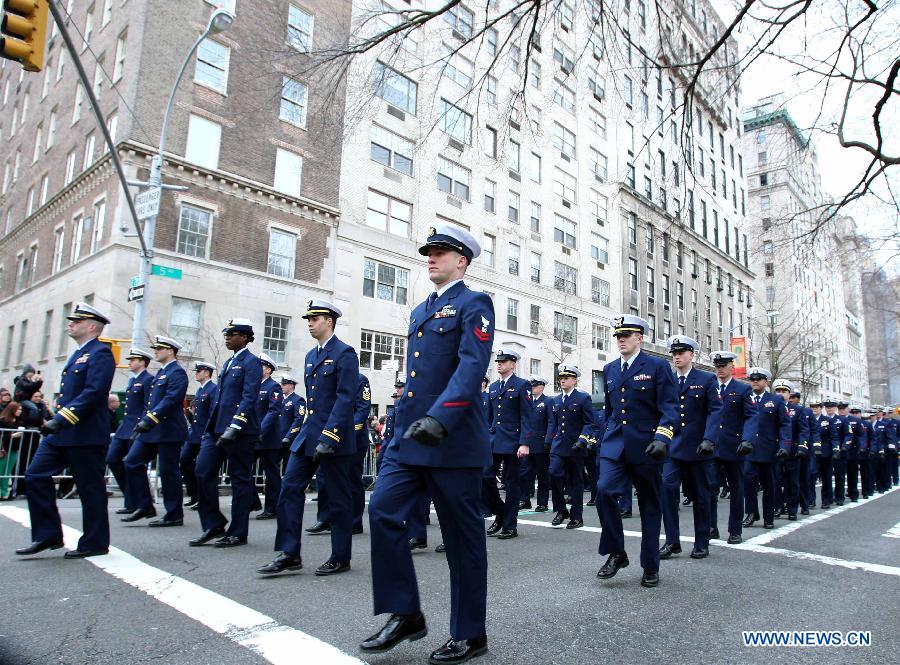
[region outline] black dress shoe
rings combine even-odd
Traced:
[[[229,548],[248,544],[246,538],[240,538],[236,536],[224,536],[215,541],[214,547],[219,548]]]
[[[730,494],[730,490],[726,487],[721,489],[721,491],[718,497],[722,499],[729,498]]]
[[[486,532],[487,536],[495,536],[501,531],[502,527],[501,523],[496,519],[488,528]]]
[[[348,571],[352,568],[349,563],[341,563],[329,561],[326,561],[315,570],[315,576],[327,576],[334,575]]]
[[[764,523],[764,529],[774,529],[774,523]]]
[[[753,515],[755,514],[747,514],[745,518],[742,523],[742,527],[749,527],[753,525],[759,518],[759,514]]]
[[[439,665],[449,663],[462,663],[481,655],[487,652],[487,637],[479,637],[479,638],[464,640],[450,640],[442,646],[431,653],[429,660],[430,665]]]
[[[596,498],[590,498],[586,504],[588,506],[596,506]]]
[[[55,550],[63,547],[64,543],[61,541],[35,541],[26,547],[18,549],[14,552],[18,555],[31,555],[39,553],[46,550]]]
[[[720,539],[720,535],[719,531],[717,527],[711,527],[710,532],[710,539]]]
[[[269,575],[277,574],[285,571],[302,570],[302,560],[300,556],[296,556],[286,553],[281,553],[271,562],[257,569],[258,574]]]
[[[685,497],[680,505],[685,506],[690,506],[692,502],[692,499]]]
[[[807,508],[802,508],[801,510],[801,514],[804,515],[808,515],[810,514],[810,510]]]
[[[520,510],[528,509],[527,510],[533,509],[532,508],[532,504],[530,500],[529,498],[529,500],[525,500],[520,502],[518,508]]]
[[[557,512],[551,522],[552,526],[559,526],[562,522],[570,517],[568,511],[563,512]]]
[[[632,510],[628,509],[630,510],[625,510],[620,512],[620,517],[624,519],[625,518],[631,518],[632,516]]]
[[[702,549],[694,547],[690,554],[690,558],[695,559],[700,559],[708,557],[709,553],[709,549]]]
[[[365,640],[360,645],[360,650],[367,653],[381,653],[391,649],[404,640],[413,641],[423,638],[427,635],[427,628],[424,615],[420,613],[413,615],[392,614],[388,619],[385,625],[376,633]]]
[[[164,527],[183,526],[183,519],[173,520],[160,519],[158,520],[154,520],[148,523],[148,527]]]
[[[411,538],[409,541],[409,550],[423,549],[427,549],[427,540],[420,538]]]
[[[225,527],[218,527],[207,530],[198,537],[189,541],[189,546],[201,546],[221,536],[225,533]]]
[[[446,548],[444,543],[442,542],[437,546],[435,548],[435,552],[441,553],[445,553],[446,552]]]
[[[276,519],[278,516],[274,513],[263,511],[255,516],[255,520],[267,520]]]
[[[571,519],[566,526],[567,530],[577,529],[584,526],[583,520],[579,520]]]
[[[363,526],[359,526],[353,527],[351,531],[351,535],[359,535],[364,533]]]
[[[81,559],[95,556],[99,556],[108,554],[110,550],[106,549],[104,550],[70,550],[65,553],[64,558],[69,560],[76,559]]]
[[[842,499],[838,500],[837,499],[836,504],[839,506],[843,506],[844,504],[844,500]]]
[[[534,508],[535,512],[548,512],[548,507],[544,505],[539,505]]]
[[[198,503],[191,506],[190,505],[189,510],[194,511],[198,511],[199,509],[199,503]]]
[[[157,513],[156,509],[152,507],[136,510],[128,516],[120,519],[120,521],[126,523],[130,523],[138,521],[145,518],[156,517]]]
[[[795,521],[797,520],[797,516],[796,513],[789,513],[788,516],[788,520],[791,521]]]
[[[517,537],[517,529],[503,529],[497,536],[498,540],[502,540],[511,539]]]
[[[611,554],[605,563],[598,572],[597,576],[602,579],[608,579],[613,577],[620,569],[629,566],[629,561],[626,553],[622,553],[620,554]]]
[[[330,523],[324,522],[316,522],[313,526],[306,529],[305,532],[315,535],[326,534],[330,534],[331,528]]]
[[[784,508],[780,508],[779,510],[775,512],[774,517],[777,518],[781,518],[785,516],[786,512]]]
[[[680,554],[682,551],[681,545],[677,543],[675,544],[664,544],[664,546],[660,548],[659,553],[659,559],[668,559],[672,556],[676,554]]]
[[[822,504],[821,507],[822,510],[826,510],[831,508],[831,505],[829,504]]]
[[[257,511],[262,510],[263,506],[258,496],[259,495],[257,495],[252,503],[250,511],[252,512],[256,512]]]
[[[644,571],[640,582],[641,586],[649,588],[657,587],[659,584],[659,577],[658,572],[654,572]]]
[[[121,515],[129,515],[133,513],[135,511],[131,508],[124,507],[114,511],[114,514]]]
[[[184,507],[192,507],[197,505],[198,503],[198,499],[194,497],[190,497],[184,502]]]
[[[742,543],[742,536],[737,534],[730,534],[727,540],[728,544],[734,545]]]

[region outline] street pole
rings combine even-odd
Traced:
[[[162,182],[162,172],[165,144],[170,116],[177,90],[190,61],[202,42],[211,34],[221,32],[231,26],[235,16],[224,9],[220,8],[214,11],[203,34],[197,39],[186,56],[180,68],[169,96],[164,114],[157,153],[152,159],[149,180],[145,183],[139,183],[147,186],[149,191],[159,191],[161,196],[161,189],[187,189],[183,187],[166,186]],[[149,281],[152,270],[153,249],[155,236],[155,230],[159,206],[157,202],[156,213],[146,217],[143,233],[145,243],[139,251],[138,285],[143,285],[143,296],[135,301],[135,306],[132,335],[132,343],[137,346],[143,341],[146,312],[151,291]]]

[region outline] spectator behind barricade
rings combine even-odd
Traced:
[[[0,412],[8,404],[12,401],[12,396],[9,390],[5,388],[0,388]]]
[[[41,418],[41,422],[38,427],[45,421],[54,418],[54,413],[47,402],[45,401],[42,390],[38,390],[33,393],[30,401],[34,404]]]
[[[119,425],[119,420],[117,413],[121,403],[120,399],[116,393],[110,393],[108,397],[108,409],[110,413],[110,432],[115,433]]]
[[[23,367],[22,374],[14,378],[14,392],[13,397],[18,402],[29,399],[34,392],[40,390],[43,384],[43,379],[40,372],[36,371],[33,365],[26,363]]]
[[[10,476],[16,475],[17,461],[24,431],[24,427],[22,423],[22,416],[23,410],[20,404],[14,401],[10,401],[0,414],[0,501],[14,498],[14,492],[10,490],[11,485]]]

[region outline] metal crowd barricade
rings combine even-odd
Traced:
[[[0,499],[7,500],[23,494],[25,470],[37,451],[41,436],[38,430],[21,428],[0,428],[0,484]],[[72,478],[70,474],[57,477],[63,480]]]

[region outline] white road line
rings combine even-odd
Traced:
[[[900,538],[900,523],[899,523],[892,527],[886,532],[882,534],[882,537],[895,538]]]
[[[828,556],[805,552],[752,544],[750,542],[732,546],[735,549],[768,554],[775,554],[785,556],[789,558],[806,560],[833,566],[878,573],[900,577],[900,567],[850,560],[841,559]]]
[[[751,545],[765,545],[779,538],[786,536],[803,527],[820,522],[824,520],[852,509],[860,507],[885,496],[900,489],[898,486],[889,490],[884,494],[877,494],[868,499],[861,499],[856,503],[850,503],[848,499],[844,505],[835,507],[812,516],[804,517],[803,519],[769,531],[749,539],[744,543]]]
[[[120,549],[112,547],[108,555],[86,559],[91,564],[204,625],[239,645],[249,649],[275,665],[293,665],[298,662],[314,663],[318,665],[365,665],[363,661],[347,654],[335,647],[297,629],[280,624],[272,618],[207,589],[147,564]],[[30,529],[30,518],[27,510],[18,507],[2,506],[0,514]],[[63,525],[64,537],[68,546],[74,548],[81,533],[76,529]]]

